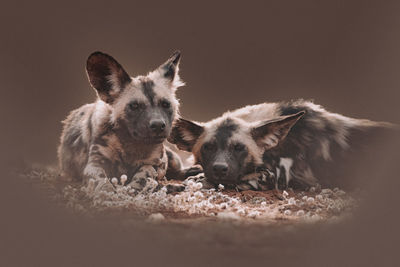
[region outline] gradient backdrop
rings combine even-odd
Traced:
[[[222,112],[249,104],[298,98],[313,99],[328,109],[348,116],[400,123],[400,2],[392,1],[243,1],[239,3],[232,1],[158,1],[99,1],[3,1],[0,10],[0,60],[2,141],[3,164],[9,164],[22,159],[28,162],[55,163],[58,140],[61,130],[61,122],[70,110],[95,99],[95,94],[89,85],[84,68],[86,59],[91,52],[98,50],[108,53],[117,59],[132,77],[157,68],[176,48],[182,51],[181,76],[187,84],[176,93],[181,101],[181,115],[189,119],[204,121],[219,116]],[[384,159],[387,173],[382,174],[383,187],[374,191],[374,196],[380,201],[375,214],[371,215],[369,208],[362,219],[348,228],[344,240],[360,225],[366,223],[365,229],[354,234],[368,239],[351,238],[352,245],[347,251],[341,243],[332,247],[314,246],[321,250],[318,255],[333,255],[336,247],[340,249],[342,267],[351,261],[374,265],[382,262],[389,266],[394,258],[394,245],[398,242],[398,230],[391,232],[398,221],[392,216],[399,199],[396,189],[399,184],[397,170],[398,153]],[[67,244],[61,239],[46,239],[46,231],[27,227],[31,218],[36,216],[33,208],[26,208],[26,200],[11,187],[4,185],[5,207],[10,208],[3,214],[11,220],[4,228],[15,243],[4,243],[7,253],[22,261],[26,252],[37,260],[25,266],[45,266],[44,258],[53,254],[55,248]],[[248,259],[250,248],[236,250],[232,247],[232,253],[222,256],[226,263],[261,259],[260,255]],[[272,260],[272,254],[286,260],[293,259],[283,244],[277,250],[271,242],[272,249],[262,254]],[[82,252],[73,265],[55,257],[57,264],[77,266],[84,261],[95,262],[95,251],[89,258]],[[312,242],[299,238],[299,251],[295,258],[300,267],[304,262],[301,255],[308,255],[302,245]],[[16,233],[27,228],[26,233],[35,233],[29,241],[18,242],[21,237]],[[48,254],[35,251],[36,240],[48,249]],[[9,207],[12,200],[21,210],[18,214]],[[69,247],[86,246],[84,241]],[[180,244],[187,249],[193,244]],[[98,248],[103,256],[106,249]],[[308,258],[307,263],[312,265],[313,261]],[[210,252],[205,248],[202,255]],[[288,242],[293,238],[284,236]],[[297,244],[291,251],[295,253]]]

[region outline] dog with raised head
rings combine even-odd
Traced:
[[[164,63],[153,71],[144,76],[131,77],[113,57],[101,52],[93,52],[87,60],[86,69],[90,83],[97,93],[98,98],[95,103],[87,104],[71,112],[63,122],[64,125],[58,150],[59,163],[63,175],[87,181],[87,178],[100,179],[118,177],[127,174],[128,184],[132,180],[144,183],[144,178],[149,177],[160,179],[166,175],[170,178],[183,179],[185,174],[181,167],[181,162],[175,153],[167,149],[164,144],[171,130],[172,125],[178,114],[179,104],[175,94],[178,87],[184,85],[179,76],[180,52],[177,51]]]
[[[239,189],[261,190],[291,187],[296,188],[306,188],[318,185],[331,186],[349,184],[348,180],[339,182],[339,177],[348,177],[349,166],[357,157],[354,150],[363,155],[380,134],[394,127],[389,123],[350,118],[326,111],[324,108],[309,101],[299,100],[291,102],[267,103],[245,107],[231,112],[227,112],[220,117],[205,123],[198,123],[181,118],[174,124],[171,135],[168,140],[179,148],[193,153],[196,163],[203,167],[207,183],[215,184],[232,185]]]

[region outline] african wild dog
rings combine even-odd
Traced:
[[[195,158],[195,162],[203,166],[207,182],[214,184],[234,185],[239,189],[252,189],[261,190],[291,187],[305,188],[319,184],[326,186],[333,186],[337,181],[337,177],[343,176],[347,169],[343,166],[350,164],[349,157],[355,157],[352,151],[363,147],[363,143],[369,146],[373,135],[393,127],[388,123],[355,119],[328,112],[320,106],[308,101],[299,100],[290,102],[268,103],[246,107],[224,114],[220,117],[206,123],[197,123],[182,119],[177,120],[172,130],[169,141],[176,144],[180,149],[192,152]]]
[[[94,103],[85,105],[71,112],[65,121],[58,152],[59,161],[62,173],[67,176],[80,179],[85,178],[92,178],[104,180],[105,177],[112,178],[118,178],[123,174],[128,175],[128,184],[134,176],[134,180],[143,183],[145,177],[162,178],[166,174],[172,178],[180,178],[184,175],[179,158],[165,147],[164,143],[171,130],[172,123],[176,119],[179,105],[175,95],[175,90],[183,84],[178,75],[180,52],[176,52],[162,65],[145,76],[130,77],[116,60],[109,55],[99,52],[94,52],[88,58],[86,68],[90,83],[97,93],[99,99]]]

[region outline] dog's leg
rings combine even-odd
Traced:
[[[166,152],[168,159],[168,166],[166,174],[166,178],[168,179],[183,180],[191,176],[194,176],[198,174],[203,172],[203,170],[200,165],[194,165],[191,167],[183,169],[181,160],[177,154],[169,149],[170,148],[166,148]]]

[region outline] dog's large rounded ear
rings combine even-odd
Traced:
[[[96,90],[99,97],[104,101],[110,104],[112,104],[115,99],[123,90],[126,85],[131,82],[131,78],[117,61],[112,57],[104,53],[100,52],[94,52],[88,57],[86,67],[88,77],[91,85]]]
[[[170,136],[167,138],[170,143],[176,144],[179,149],[191,152],[199,137],[204,131],[203,127],[193,122],[181,118],[176,120],[173,126]]]
[[[177,81],[179,81],[179,73],[178,75],[179,69],[179,65],[181,56],[181,52],[179,51],[175,51],[169,58],[168,60],[161,65],[160,65],[158,69],[162,77],[172,82]]]
[[[262,125],[252,129],[251,134],[253,138],[256,142],[258,146],[268,149],[272,148],[276,146],[286,137],[290,130],[295,124],[305,113],[305,111],[301,111],[293,115],[289,115],[265,122]]]

